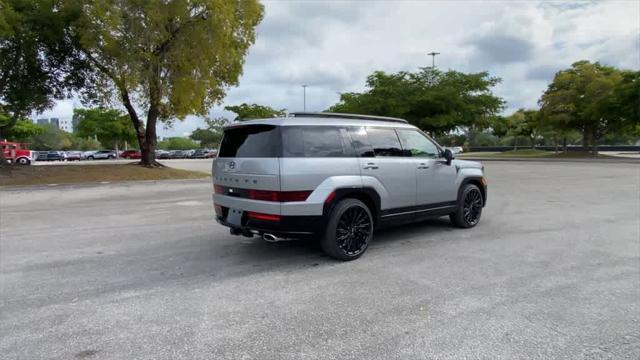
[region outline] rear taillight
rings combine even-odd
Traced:
[[[280,215],[268,214],[253,212],[249,211],[248,213],[247,211],[247,217],[250,219],[266,221],[276,221],[274,222],[280,221],[281,218]]]
[[[288,191],[280,192],[282,191],[259,190],[253,189],[231,188],[216,184],[213,191],[217,194],[227,195],[255,200],[275,202],[299,202],[306,201],[307,199],[313,191],[312,190],[296,191]]]
[[[254,190],[253,189],[248,191],[248,197],[253,200],[270,201],[276,202],[280,201],[280,198],[279,193],[281,193],[276,191]]]
[[[289,202],[306,201],[309,196],[312,192],[313,191],[288,191],[284,192],[280,192],[280,202]]]

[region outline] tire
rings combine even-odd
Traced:
[[[88,156],[87,159],[90,160],[94,160],[94,157],[92,156]]]
[[[111,160],[115,158],[114,156],[108,156],[107,159]]]
[[[330,214],[329,219],[325,233],[321,241],[321,245],[324,252],[336,259],[345,261],[354,260],[360,257],[367,249],[373,235],[373,219],[370,209],[362,202],[356,199],[349,198],[341,201],[334,207]]]
[[[475,226],[479,223],[482,214],[483,204],[484,206],[482,194],[478,186],[471,184],[466,184],[459,193],[458,203],[456,212],[450,215],[451,222],[456,226],[462,228],[471,228]]]
[[[29,165],[30,163],[30,161],[26,158],[18,158],[17,160],[17,164],[22,165]]]

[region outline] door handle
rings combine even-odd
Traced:
[[[417,168],[418,169],[428,169],[429,167],[428,165],[424,163],[420,163]]]
[[[365,165],[364,168],[365,169],[378,169],[378,166],[374,163],[367,163],[366,167]]]

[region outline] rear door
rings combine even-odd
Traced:
[[[405,213],[410,212],[415,204],[416,196],[416,177],[413,159],[404,157],[400,142],[393,128],[385,127],[355,127],[348,130],[355,148],[359,155],[360,170],[363,180],[363,186],[381,184],[384,189],[376,189],[381,196],[381,207],[384,215]]]

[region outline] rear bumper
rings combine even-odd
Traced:
[[[235,234],[256,235],[271,234],[277,237],[286,238],[313,238],[323,234],[326,224],[324,217],[320,216],[282,216],[279,221],[271,221],[251,219],[247,217],[246,212],[242,217],[240,226],[226,222],[226,217],[228,212],[228,208],[222,207],[222,214],[216,214],[216,221],[221,225],[231,228]]]

